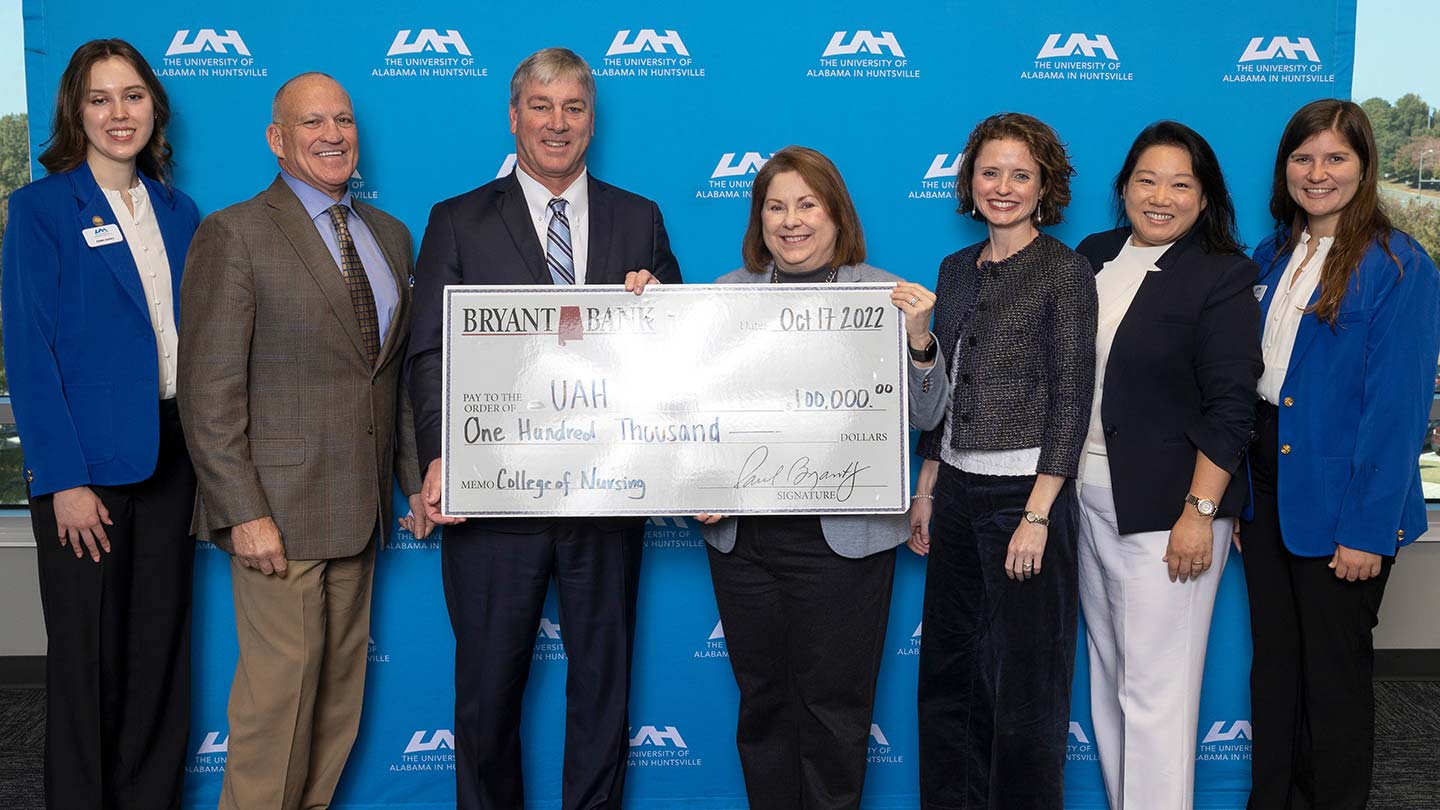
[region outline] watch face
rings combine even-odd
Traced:
[[[1202,516],[1212,516],[1217,512],[1217,507],[1214,501],[1209,499],[1200,499],[1197,504],[1197,509]]]

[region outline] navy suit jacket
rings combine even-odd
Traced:
[[[1116,331],[1107,363],[1100,409],[1120,534],[1169,530],[1182,513],[1194,474],[1197,449],[1233,476],[1219,503],[1219,517],[1233,517],[1241,512],[1248,487],[1248,468],[1241,463],[1251,439],[1258,380],[1263,367],[1260,345],[1260,315],[1252,290],[1258,268],[1246,256],[1210,254],[1200,233],[1192,230],[1155,261],[1160,271],[1146,274]],[[1126,227],[1087,236],[1077,249],[1098,273],[1121,252],[1132,231]]]
[[[443,292],[445,285],[550,285],[554,283],[517,177],[514,173],[433,206],[415,268],[414,311],[406,372],[415,415],[418,459],[422,473],[441,452],[441,407]],[[665,285],[682,283],[680,269],[671,249],[658,206],[652,201],[597,180],[591,175],[588,180],[589,210],[587,285],[622,284],[627,272],[646,268]]]
[[[1440,346],[1440,274],[1422,247],[1409,235],[1394,230],[1389,240],[1390,257],[1377,241],[1369,246],[1344,295],[1334,327],[1309,312],[1302,318],[1281,391],[1278,430],[1283,453],[1279,458],[1277,493],[1282,538],[1289,551],[1303,557],[1330,557],[1338,544],[1388,557],[1426,531],[1426,511],[1417,461],[1434,396],[1434,377]],[[1256,288],[1263,312],[1268,313],[1290,255],[1277,253],[1289,234],[1282,230],[1263,241],[1253,255],[1262,272]]]
[[[10,197],[0,282],[0,309],[3,313],[4,353],[13,406],[32,497],[84,485],[120,485],[144,480],[154,472],[159,442],[159,368],[155,335],[137,268],[126,241],[90,247],[81,232],[101,224],[118,227],[116,216],[86,163],[76,169],[47,176],[18,190]],[[181,276],[189,244],[200,220],[196,204],[183,193],[142,175],[169,260],[177,329]]]

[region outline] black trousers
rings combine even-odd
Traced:
[[[1021,520],[1035,477],[975,475],[942,463],[936,488],[925,589],[918,689],[921,808],[1061,810],[1071,688],[1078,621],[1078,507],[1073,480],[1066,482],[1049,513],[1050,523],[1040,574],[1024,582],[1006,578],[1003,566],[1011,536]]]
[[[1337,578],[1328,566],[1330,557],[1310,558],[1293,555],[1283,544],[1277,505],[1277,410],[1261,402],[1255,425],[1259,437],[1250,454],[1254,507],[1253,520],[1242,525],[1243,558],[1249,595],[1253,652],[1251,672],[1252,733],[1252,787],[1248,807],[1255,810],[1364,810],[1370,789],[1374,746],[1373,633],[1393,557],[1383,558],[1380,576],[1366,581],[1350,582]]]
[[[644,522],[564,519],[549,522],[539,533],[520,534],[495,531],[482,520],[446,527],[442,544],[442,574],[447,606],[456,638],[455,719],[457,802],[458,810],[524,810],[520,733],[522,701],[548,584],[553,575],[556,582],[563,644],[569,661],[562,789],[562,810],[620,810],[628,751],[628,697]]]
[[[179,808],[189,726],[190,629],[194,541],[189,532],[196,482],[173,399],[160,403],[160,444],[156,469],[148,479],[130,485],[90,487],[108,510],[113,525],[104,527],[112,549],[97,562],[59,543],[52,495],[33,497],[30,503],[48,645],[46,666],[47,708],[45,755],[46,806],[52,810],[172,810]]]
[[[751,810],[854,810],[859,806],[865,775],[876,684],[882,658],[895,566],[894,550],[856,559],[839,556],[825,543],[818,518],[766,517],[739,517],[736,545],[728,555],[707,545],[713,584],[733,671],[740,693],[736,740]]]

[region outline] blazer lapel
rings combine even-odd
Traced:
[[[606,198],[607,187],[592,176],[587,174],[589,219],[587,234],[588,242],[586,276],[586,282],[592,284],[623,283],[623,278],[613,279],[607,275],[608,268],[605,260],[610,254],[610,240],[612,233],[613,212]]]
[[[410,277],[402,275],[402,270],[408,263],[398,249],[403,240],[397,234],[392,239],[389,229],[381,226],[379,217],[371,215],[379,210],[357,200],[352,200],[352,204],[365,220],[372,234],[378,243],[388,265],[397,290],[397,303],[386,334],[382,339],[381,349],[375,365],[377,369],[382,367],[392,354],[402,338],[401,325],[409,322],[406,317],[409,300]]]
[[[1289,370],[1298,366],[1305,353],[1311,345],[1321,329],[1329,328],[1328,324],[1322,322],[1320,318],[1311,312],[1306,312],[1300,320],[1288,365]],[[1307,309],[1314,306],[1320,295],[1321,290],[1318,285],[1307,305]]]
[[[496,204],[502,219],[509,231],[517,251],[537,285],[553,285],[553,279],[547,266],[543,248],[540,244],[530,217],[528,205],[518,181],[512,173],[508,188],[501,194]]]
[[[264,195],[271,218],[296,251],[307,271],[322,291],[361,359],[366,358],[364,343],[347,286],[341,273],[299,199],[286,186],[283,179],[278,176]]]
[[[71,175],[72,186],[78,205],[78,217],[82,230],[106,224],[119,228],[118,220],[105,195],[96,182],[88,165],[83,162]],[[99,255],[136,307],[149,316],[149,309],[135,263],[128,244],[123,241],[88,249]]]

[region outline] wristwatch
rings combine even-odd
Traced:
[[[1192,493],[1186,495],[1184,500],[1188,504],[1193,505],[1200,516],[1210,518],[1214,517],[1218,508],[1214,500],[1207,498],[1199,498]]]
[[[926,348],[922,350],[918,350],[907,344],[910,358],[915,362],[920,363],[924,363],[934,361],[937,355],[938,349],[937,341],[932,333],[929,343]]]
[[[1050,523],[1050,519],[1035,512],[1027,510],[1024,514],[1024,519],[1027,523],[1036,524],[1049,527]]]

